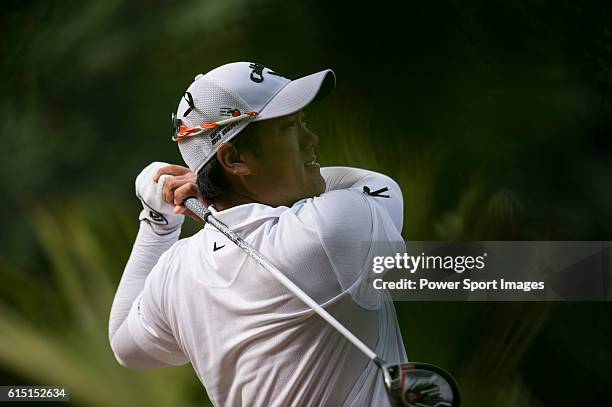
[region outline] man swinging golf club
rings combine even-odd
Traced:
[[[398,184],[387,176],[364,170],[338,167],[320,168],[315,154],[318,138],[305,125],[303,108],[328,94],[335,85],[335,74],[329,69],[293,81],[260,64],[242,62],[224,65],[196,78],[182,97],[173,120],[173,136],[189,169],[155,162],[143,170],[136,180],[136,192],[143,205],[140,229],[117,291],[110,315],[109,338],[117,361],[125,367],[143,370],[190,363],[216,406],[343,406],[388,406],[390,385],[405,386],[403,372],[411,369],[409,364],[379,371],[385,361],[408,362],[393,305],[388,292],[373,289],[368,277],[371,270],[374,242],[389,242],[402,251],[403,200]],[[209,220],[195,236],[178,240],[187,204]],[[197,195],[207,209],[187,198]],[[428,397],[435,401],[439,397],[430,392]]]

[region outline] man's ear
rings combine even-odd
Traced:
[[[238,176],[250,175],[251,171],[249,164],[250,160],[245,160],[246,157],[237,150],[235,146],[230,143],[224,143],[219,146],[216,155],[217,159],[227,173]]]

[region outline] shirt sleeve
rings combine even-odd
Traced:
[[[163,253],[173,244],[177,241],[180,234],[180,228],[161,235],[154,231],[148,223],[142,222],[129,259],[127,263],[112,306],[109,321],[109,338],[111,346],[116,358],[120,364],[126,367],[139,370],[152,369],[185,362],[178,357],[165,358],[147,348],[148,343],[142,338],[147,338],[147,333],[153,333],[161,339],[172,342],[168,337],[163,335],[170,330],[163,331],[159,328],[167,328],[163,323],[163,316],[160,307],[156,305],[154,290],[164,282],[160,280],[165,264]]]
[[[312,222],[315,226],[324,250],[339,283],[343,291],[348,291],[355,301],[364,308],[375,309],[380,305],[380,292],[374,289],[371,282],[374,277],[372,268],[374,256],[402,251],[405,247],[400,233],[401,223],[401,214],[397,214],[394,221],[389,211],[389,207],[380,203],[380,199],[391,199],[374,196],[364,191],[362,187],[366,182],[374,187],[380,185],[383,180],[387,186],[392,184],[387,179],[381,178],[377,176],[362,178],[360,182],[354,183],[352,188],[329,191],[311,201],[310,206]],[[394,194],[401,194],[397,185],[393,186]],[[401,208],[401,197],[398,204]]]
[[[326,192],[348,189],[364,193],[369,196],[375,199],[377,205],[385,209],[393,222],[397,230],[401,233],[403,225],[403,199],[402,192],[397,182],[385,175],[371,171],[362,169],[346,167],[326,167],[321,169],[321,173],[326,182]]]
[[[166,263],[168,256],[168,252],[166,252],[151,272],[146,281],[143,291],[136,299],[133,304],[127,319],[128,330],[136,343],[145,353],[161,362],[170,365],[183,365],[189,361],[182,351],[175,338],[169,324],[164,305],[167,301],[166,279],[168,271]]]

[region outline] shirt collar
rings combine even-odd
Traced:
[[[273,207],[258,203],[250,203],[232,207],[221,211],[216,210],[212,204],[208,207],[212,214],[214,216],[233,230],[242,228],[254,223],[258,223],[265,219],[280,217],[283,212],[289,209],[287,206],[283,206]],[[213,226],[207,223],[204,228],[211,228],[216,230]]]

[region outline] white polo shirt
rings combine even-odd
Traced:
[[[149,275],[127,318],[130,334],[137,345],[149,355],[164,363],[178,365],[190,362],[213,403],[219,406],[311,406],[383,406],[388,404],[381,373],[362,353],[212,226],[207,224],[199,233],[177,242],[163,254]],[[375,290],[370,282],[374,241],[396,242],[398,251],[403,251],[402,227],[402,201],[400,187],[388,177],[369,172],[350,188],[327,192],[318,197],[302,200],[289,207],[271,207],[260,204],[248,204],[213,213],[284,273],[386,361],[406,363],[407,359],[390,294],[385,291]],[[387,191],[376,194],[372,193],[386,187]]]

